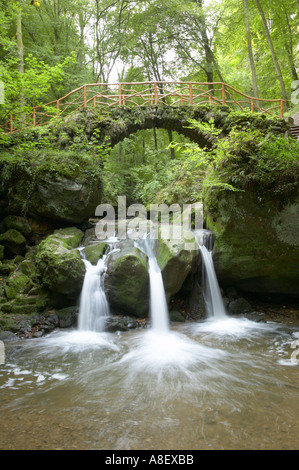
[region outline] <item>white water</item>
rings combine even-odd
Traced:
[[[298,448],[298,377],[296,366],[291,360],[291,344],[299,335],[295,325],[290,327],[272,323],[257,323],[244,319],[228,318],[213,300],[211,310],[217,314],[197,324],[175,325],[170,328],[162,276],[151,246],[147,241],[138,247],[148,255],[151,286],[151,311],[152,327],[149,331],[139,330],[117,334],[97,332],[109,310],[103,288],[106,258],[100,260],[95,267],[86,261],[86,274],[81,297],[79,331],[66,332],[56,331],[45,337],[11,344],[7,366],[0,368],[1,418],[0,440],[2,449],[117,449],[121,450],[178,449],[290,449]],[[204,246],[200,246],[211,294],[222,300],[210,251]]]
[[[144,252],[148,257],[150,286],[150,314],[153,331],[161,333],[169,332],[169,316],[162,275],[152,245],[153,241],[149,238],[145,238],[137,244],[140,250]]]
[[[109,306],[106,297],[103,284],[103,275],[106,269],[105,261],[107,256],[104,257],[99,259],[96,266],[92,265],[88,260],[83,259],[86,267],[86,272],[82,289],[80,303],[78,326],[79,331],[88,331],[99,332],[103,331],[105,320],[110,315]]]
[[[221,293],[219,286],[212,256],[212,248],[209,236],[205,242],[205,237],[203,237],[203,242],[200,244],[199,237],[196,236],[201,253],[202,257],[203,265],[203,279],[204,295],[207,311],[208,317],[216,319],[224,319],[227,317],[225,308]],[[208,248],[206,247],[204,243],[208,244]]]

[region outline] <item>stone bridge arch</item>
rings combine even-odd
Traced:
[[[195,120],[204,123],[209,123],[211,119],[216,129],[221,129],[220,138],[227,135],[231,127],[229,116],[231,111],[226,107],[221,108],[219,107],[215,108],[206,106],[202,107],[187,106],[175,107],[148,106],[131,108],[126,107],[110,108],[100,108],[83,110],[66,119],[66,127],[72,126],[72,123],[80,122],[85,126],[87,138],[91,141],[103,142],[108,138],[112,147],[131,135],[139,131],[153,128],[171,130],[183,135],[201,147],[211,148],[215,142],[216,136],[202,129],[196,128],[190,128],[190,120]]]
[[[103,143],[107,138],[112,147],[131,135],[139,131],[153,128],[171,130],[183,135],[201,147],[212,148],[218,139],[227,136],[231,129],[237,125],[245,128],[258,129],[265,133],[283,134],[288,131],[289,126],[285,119],[272,118],[264,114],[236,113],[226,106],[185,106],[175,107],[159,105],[155,106],[133,107],[99,107],[92,109],[83,109],[65,119],[64,130],[72,137],[73,129],[77,126],[83,128],[88,140],[92,143]],[[213,123],[214,128],[221,131],[218,136],[203,128],[190,128],[190,120],[195,120],[200,123]]]

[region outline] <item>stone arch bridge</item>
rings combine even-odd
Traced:
[[[13,134],[21,129],[36,128],[57,122],[71,135],[75,133],[76,124],[86,128],[86,135],[91,136],[96,129],[100,140],[108,136],[113,146],[125,137],[140,130],[155,127],[179,132],[202,146],[211,147],[215,138],[211,132],[207,132],[202,126],[196,129],[190,129],[188,125],[190,119],[205,123],[212,121],[215,128],[221,129],[224,136],[235,124],[244,124],[273,132],[284,132],[289,127],[283,119],[285,105],[285,101],[281,99],[265,99],[252,97],[240,92],[229,85],[219,82],[208,83],[188,82],[140,82],[136,83],[103,84],[99,83],[84,85],[62,97],[49,103],[34,107],[28,114],[7,115],[0,123],[0,128],[6,133]],[[235,111],[243,111],[243,117],[235,115]]]

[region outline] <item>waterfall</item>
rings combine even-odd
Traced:
[[[106,256],[102,256],[104,257],[99,259],[96,266],[92,265],[88,260],[83,259],[86,267],[86,271],[81,294],[79,314],[78,327],[79,331],[92,331],[99,332],[103,331],[106,319],[109,315],[109,308],[104,289],[103,278],[106,268]]]
[[[145,238],[137,242],[138,248],[148,256],[150,287],[150,314],[153,331],[160,333],[169,332],[169,315],[163,280],[161,271],[154,253],[153,244],[154,241],[149,238]]]
[[[212,234],[209,232],[204,232],[201,243],[197,234],[195,239],[197,239],[199,248],[201,252],[203,264],[202,280],[203,284],[203,290],[205,302],[207,310],[208,316],[217,319],[223,319],[226,317],[226,313],[224,304],[220,290],[215,270],[212,256],[213,242]]]

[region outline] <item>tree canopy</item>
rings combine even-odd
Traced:
[[[248,94],[271,98],[284,98],[290,100],[292,82],[298,79],[298,46],[299,6],[296,0],[281,1],[277,0],[103,0],[1,0],[0,25],[0,73],[7,90],[7,106],[17,102],[17,94],[23,92],[26,103],[32,104],[33,97],[23,81],[31,80],[31,86],[37,100],[46,102],[58,97],[87,82],[114,82],[126,80],[165,80],[224,81]]]

